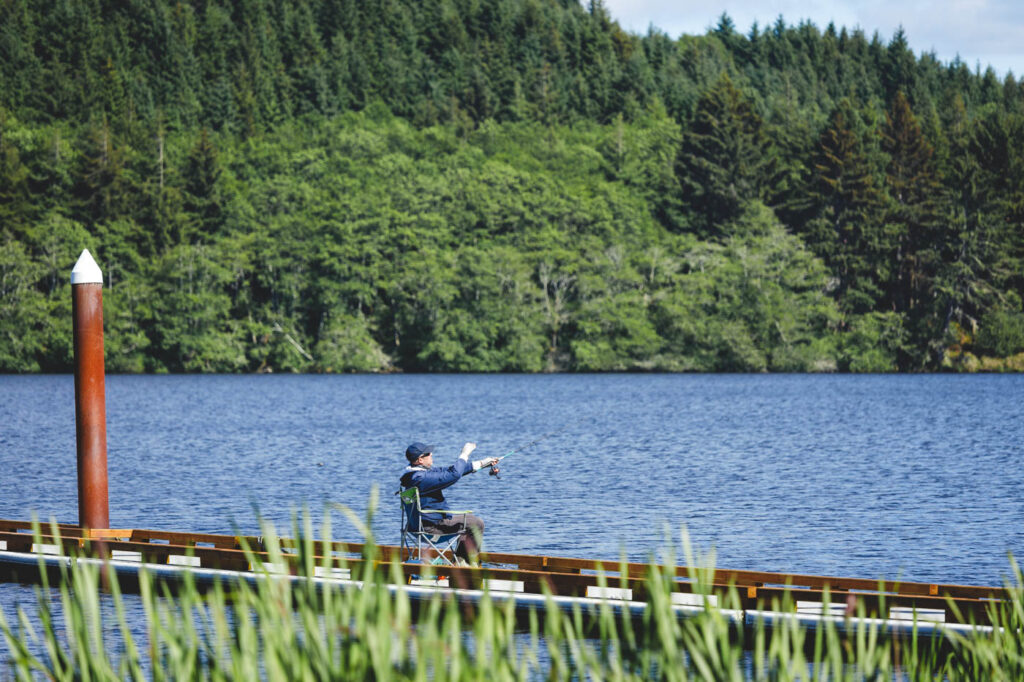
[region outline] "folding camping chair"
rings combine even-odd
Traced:
[[[423,554],[425,549],[436,554],[447,565],[455,566],[455,550],[468,531],[465,521],[466,515],[474,512],[467,510],[460,511],[421,509],[420,504],[419,489],[415,486],[400,492],[402,512],[401,541],[402,561],[418,560],[421,564],[433,558]],[[432,533],[423,529],[422,517],[424,513],[440,513],[458,516],[462,514],[462,527],[456,532],[445,534]],[[410,528],[413,517],[416,519],[414,528]]]

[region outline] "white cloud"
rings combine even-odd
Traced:
[[[940,60],[947,63],[957,56],[972,68],[980,62],[982,69],[991,64],[1002,78],[1010,69],[1018,78],[1024,75],[1024,2],[1017,0],[726,0],[716,4],[687,0],[604,0],[608,11],[627,30],[643,34],[652,25],[677,38],[680,34],[701,34],[716,24],[723,11],[729,15],[740,32],[747,33],[755,20],[762,27],[773,24],[780,14],[790,26],[806,19],[823,29],[831,20],[837,27],[860,28],[869,36],[877,32],[886,43],[901,25],[915,53],[934,52]]]

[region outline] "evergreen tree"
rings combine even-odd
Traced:
[[[221,171],[218,160],[218,154],[207,129],[203,128],[195,145],[189,154],[183,175],[185,198],[185,210],[192,215],[195,222],[191,230],[191,239],[198,241],[204,241],[217,233],[223,221],[222,208],[222,198],[219,183]]]
[[[31,214],[31,197],[28,184],[29,170],[22,162],[20,151],[11,139],[8,130],[11,126],[10,118],[6,111],[0,107],[0,227],[6,235],[0,234],[0,239],[21,236],[22,227]]]
[[[982,310],[991,303],[993,289],[988,283],[991,277],[991,240],[986,234],[988,224],[985,193],[981,183],[982,170],[971,149],[971,124],[967,117],[964,101],[957,95],[952,102],[951,112],[953,116],[949,129],[951,138],[949,168],[946,179],[951,203],[949,227],[944,236],[946,251],[936,277],[936,289],[939,293],[943,325],[947,333],[954,328],[975,332]]]
[[[78,141],[79,152],[73,191],[76,208],[75,216],[83,223],[91,225],[129,213],[133,199],[125,175],[126,151],[116,140],[109,124],[107,116],[103,115],[100,121],[92,124]]]
[[[812,180],[808,190],[815,209],[816,216],[808,221],[806,233],[809,245],[830,265],[837,280],[835,294],[842,310],[848,313],[861,313],[874,310],[883,295],[882,285],[887,279],[890,242],[883,219],[885,204],[885,197],[877,181],[865,136],[874,133],[864,126],[857,111],[849,100],[844,99],[831,114],[828,125],[821,134],[812,164]]]
[[[881,71],[887,101],[893,101],[898,93],[914,93],[916,88],[917,68],[916,60],[909,46],[905,32],[901,25],[897,30],[886,49]]]
[[[772,175],[774,156],[762,120],[751,101],[734,84],[728,74],[723,74],[714,87],[707,91],[698,102],[693,122],[684,132],[676,163],[676,174],[680,184],[682,200],[693,216],[695,224],[700,232],[707,235],[720,234],[723,226],[741,215],[748,202],[764,198],[768,189],[767,184]]]
[[[987,226],[988,238],[992,246],[991,260],[993,284],[1001,291],[1012,290],[1019,294],[1024,280],[1021,270],[1024,265],[1022,205],[1024,198],[1024,179],[1020,176],[1024,167],[1024,153],[1020,152],[1024,140],[1024,116],[1017,114],[1006,114],[993,107],[988,107],[983,116],[978,118],[972,127],[969,145],[970,154],[978,170],[977,180],[978,204]]]
[[[893,99],[882,130],[882,147],[889,157],[886,173],[886,185],[893,207],[888,218],[894,250],[894,262],[891,269],[893,280],[887,287],[891,309],[909,316],[912,325],[926,325],[918,330],[923,346],[935,340],[942,330],[933,318],[928,325],[924,319],[934,312],[933,279],[943,256],[942,225],[939,212],[940,200],[940,184],[933,163],[933,149],[924,137],[919,123],[902,91],[898,91]],[[922,362],[926,358],[918,358],[909,362]]]

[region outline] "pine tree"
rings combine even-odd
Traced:
[[[1006,146],[1009,140],[1004,120],[992,111],[977,121],[969,121],[963,99],[958,95],[952,100],[950,134],[952,138],[948,184],[952,213],[945,236],[946,255],[935,277],[944,327],[947,333],[955,322],[963,332],[955,336],[970,340],[978,334],[980,323],[987,311],[998,308],[1007,276],[1003,239],[1005,219],[1001,206],[1001,192],[992,185],[1001,181],[995,177],[1007,173],[1009,158]],[[961,338],[950,339],[959,342]]]
[[[895,99],[897,93],[914,93],[916,86],[917,63],[913,53],[910,49],[905,32],[901,25],[897,30],[886,49],[881,72],[888,101]]]
[[[872,133],[860,123],[858,113],[849,100],[844,99],[831,114],[828,125],[821,134],[812,164],[812,179],[808,192],[815,208],[815,217],[807,224],[807,240],[811,247],[826,260],[838,280],[834,292],[842,310],[849,313],[861,313],[874,310],[882,296],[881,283],[886,280],[888,269],[886,260],[890,249],[883,222],[885,202],[883,193],[878,183],[864,136]]]
[[[313,12],[308,2],[303,1],[285,6],[282,30],[285,38],[285,47],[284,54],[290,79],[295,89],[295,111],[300,114],[312,111],[323,113],[329,109],[328,78],[326,64],[327,54],[321,37],[315,24]]]
[[[107,116],[103,115],[100,123],[93,123],[79,141],[80,152],[78,156],[73,192],[77,209],[76,216],[83,224],[90,225],[118,217],[129,211],[133,198],[127,186],[125,175],[126,152],[113,135]]]
[[[0,230],[19,236],[22,227],[30,217],[31,201],[28,183],[29,170],[22,161],[18,147],[8,138],[9,114],[0,107]],[[0,233],[0,242],[12,235]]]
[[[202,104],[201,120],[203,124],[217,130],[237,130],[237,113],[232,85],[230,61],[232,51],[237,50],[237,38],[235,24],[226,10],[211,3],[199,19],[197,48],[199,67],[202,74],[200,97]]]
[[[193,227],[193,240],[199,242],[206,240],[218,231],[223,221],[222,202],[219,180],[221,171],[218,160],[218,153],[210,138],[208,130],[203,128],[196,144],[190,153],[184,169],[185,208],[191,215]]]
[[[723,74],[715,86],[705,93],[698,103],[693,123],[684,133],[676,163],[676,174],[680,184],[682,200],[692,213],[699,231],[710,235],[718,233],[725,224],[732,222],[741,215],[748,202],[766,197],[774,163],[774,155],[761,118],[755,110],[753,102],[737,89],[728,74]]]
[[[940,217],[940,185],[933,161],[934,151],[922,133],[921,127],[902,91],[898,91],[886,116],[886,122],[882,130],[882,149],[890,156],[886,172],[886,186],[891,202],[889,222],[893,244],[892,280],[887,287],[887,297],[893,310],[907,315],[911,330],[917,337],[914,347],[922,351],[941,339],[946,328],[935,307],[934,279],[943,255],[943,238]],[[929,360],[923,352],[916,357],[901,358],[901,362],[916,370]]]
[[[898,91],[888,112],[882,132],[882,148],[890,156],[886,172],[886,187],[894,204],[890,220],[895,226],[895,276],[894,289],[891,293],[893,308],[898,311],[912,313],[921,306],[928,290],[928,282],[940,257],[938,210],[940,186],[933,162],[933,149],[923,135],[920,125],[903,93]]]

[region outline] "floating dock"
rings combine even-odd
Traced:
[[[181,581],[188,572],[198,585],[276,579],[337,583],[344,588],[359,588],[366,570],[378,572],[388,581],[398,570],[405,583],[388,585],[393,592],[404,591],[413,601],[430,600],[440,593],[471,604],[488,596],[498,602],[512,601],[517,609],[596,609],[603,605],[639,618],[646,609],[652,565],[644,563],[490,552],[480,554],[481,566],[434,566],[402,561],[400,547],[346,542],[275,540],[281,551],[271,552],[264,537],[135,529],[86,530],[72,525],[49,526],[33,532],[33,523],[0,519],[0,581],[39,583],[41,570],[58,579],[63,565],[109,563],[129,590],[143,567],[157,580]],[[770,628],[794,621],[812,629],[829,621],[841,631],[872,622],[888,633],[944,633],[991,628],[990,609],[1011,598],[1005,588],[892,581],[723,569],[701,569],[698,583],[694,569],[681,566],[660,566],[661,573],[670,577],[672,607],[681,618],[695,615],[712,606],[737,627],[753,627],[760,621]],[[300,577],[300,565],[315,566],[313,577]],[[313,556],[302,556],[312,547]]]

